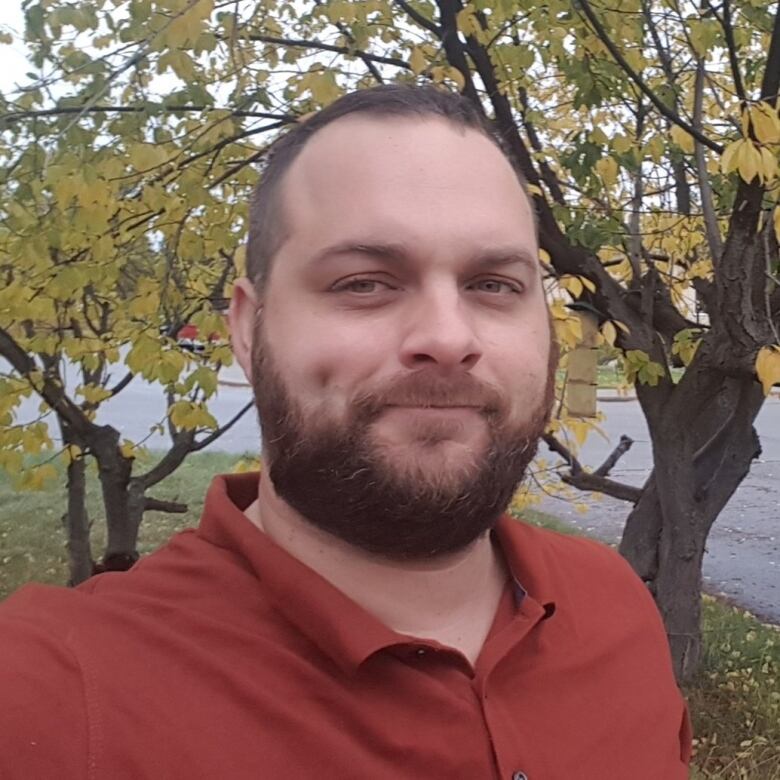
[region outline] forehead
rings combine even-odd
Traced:
[[[291,166],[282,184],[281,197],[287,240],[327,244],[342,239],[344,235],[368,231],[387,240],[447,242],[455,244],[459,241],[502,243],[524,242],[532,254],[536,253],[531,205],[511,165],[497,146],[481,132],[458,126],[440,117],[399,117],[347,116],[332,123],[314,135]]]

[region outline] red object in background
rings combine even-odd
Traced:
[[[177,340],[184,340],[197,341],[199,338],[199,328],[193,324],[187,324],[180,329],[177,335]],[[218,341],[221,337],[219,333],[214,332],[209,335],[208,340],[210,342]]]
[[[177,338],[178,339],[196,340],[198,333],[198,327],[192,324],[187,324],[178,331]]]

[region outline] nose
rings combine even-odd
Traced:
[[[471,313],[457,290],[443,286],[418,296],[414,303],[414,310],[409,313],[400,355],[401,362],[406,368],[413,369],[433,368],[445,373],[471,370],[482,356],[482,352]]]

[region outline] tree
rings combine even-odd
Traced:
[[[85,469],[89,458],[96,463],[107,527],[107,544],[99,568],[128,568],[137,558],[136,541],[145,511],[186,512],[186,504],[157,500],[147,492],[174,471],[189,453],[205,448],[231,427],[252,404],[248,402],[239,415],[220,425],[206,406],[216,390],[218,368],[232,360],[220,311],[226,287],[236,272],[236,250],[240,237],[230,226],[241,223],[231,202],[212,209],[206,196],[174,213],[173,200],[166,203],[169,225],[157,224],[153,232],[132,231],[127,224],[147,221],[150,202],[138,203],[138,182],[129,168],[126,155],[143,157],[146,145],[131,142],[132,152],[64,121],[51,135],[29,133],[30,127],[16,125],[3,135],[6,170],[0,238],[0,353],[10,368],[0,380],[0,465],[16,477],[19,488],[34,488],[58,475],[52,460],[65,462],[69,498],[65,515],[72,583],[81,582],[95,570],[90,545],[90,524],[85,505]],[[102,405],[122,393],[134,381],[158,382],[168,401],[168,416],[158,424],[169,431],[170,447],[155,464],[143,471],[142,443],[123,440],[119,430],[96,421]],[[20,400],[34,392],[42,401],[41,419],[30,425],[16,425],[12,412]],[[185,351],[175,337],[185,323],[197,325],[205,342],[202,354]],[[48,451],[53,455],[36,467],[24,468],[25,454]],[[63,446],[54,450],[47,419],[56,418]],[[79,378],[77,383],[66,381],[66,367]]]
[[[106,2],[27,1],[27,37],[38,73],[4,108],[5,143],[40,148],[48,167],[71,149],[111,151],[95,164],[94,180],[107,190],[96,199],[71,192],[81,210],[90,202],[110,203],[104,222],[93,231],[116,256],[126,244],[189,241],[196,223],[208,254],[237,245],[247,197],[273,132],[351,89],[390,80],[429,81],[460,90],[493,122],[528,182],[539,214],[540,238],[559,338],[568,350],[580,340],[578,310],[596,316],[602,343],[615,350],[638,395],[653,440],[653,474],[639,491],[609,479],[610,462],[590,473],[579,464],[572,444],[588,425],[560,411],[546,439],[569,466],[569,483],[622,496],[632,503],[620,549],[652,591],[666,624],[678,678],[690,677],[699,660],[701,562],[709,529],[760,451],[753,421],[771,385],[780,379],[778,220],[780,12],[762,0],[701,0],[628,0],[617,8],[584,0],[491,0],[330,0],[296,5],[278,1],[215,3],[210,0],[129,0],[118,13]],[[42,175],[57,204],[70,193],[55,192],[60,174]],[[8,149],[5,163],[14,183],[23,181]],[[79,177],[79,154],[65,174]],[[674,364],[687,366],[677,382]],[[39,163],[32,180],[49,169]]]

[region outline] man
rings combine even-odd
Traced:
[[[467,100],[432,89],[390,86],[347,95],[278,141],[252,204],[247,274],[235,287],[230,316],[235,355],[252,380],[263,434],[263,474],[216,478],[209,491],[200,528],[178,536],[128,573],[101,575],[73,592],[30,586],[0,609],[0,776],[4,778],[394,778],[668,780],[686,777],[690,742],[684,703],[675,684],[661,621],[645,588],[616,553],[593,542],[543,531],[501,516],[535,450],[551,407],[555,353],[542,289],[533,211],[518,175]]]

